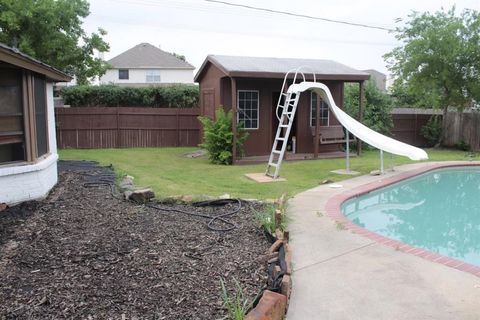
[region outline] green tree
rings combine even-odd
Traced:
[[[449,107],[456,107],[459,111],[474,101],[480,101],[480,41],[480,17],[478,11],[466,9],[459,16],[455,12],[455,7],[447,11],[443,10],[433,14],[415,12],[410,15],[404,26],[395,28],[396,38],[404,44],[384,56],[395,79],[395,86],[405,88],[406,92],[416,98],[421,104],[443,109],[443,128],[445,128],[446,113]]]
[[[389,135],[393,124],[392,118],[390,113],[392,104],[391,99],[388,94],[381,91],[377,88],[373,80],[368,80],[365,84],[365,101],[364,124],[374,130],[383,134]],[[346,112],[354,118],[358,118],[359,105],[358,107],[359,97],[359,86],[355,83],[346,83],[344,90],[344,108]]]
[[[25,53],[76,77],[79,84],[85,84],[93,77],[103,75],[108,67],[107,63],[102,59],[95,57],[95,52],[105,52],[109,50],[109,46],[103,39],[107,31],[99,28],[97,32],[87,35],[82,28],[82,18],[89,16],[89,3],[85,0],[0,0],[0,42],[16,48]]]
[[[173,52],[172,51],[172,55],[181,60],[185,62],[186,62],[186,57],[183,55]]]

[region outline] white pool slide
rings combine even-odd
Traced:
[[[323,101],[327,103],[330,109],[334,114],[340,123],[345,128],[359,139],[378,149],[394,154],[407,157],[412,160],[424,160],[428,159],[427,153],[421,149],[399,141],[381,134],[369,128],[348,115],[336,105],[329,89],[325,84],[317,82],[309,82],[305,81],[300,83],[291,85],[288,89],[288,93],[295,93],[299,94],[305,91],[310,90],[314,92],[321,97]]]

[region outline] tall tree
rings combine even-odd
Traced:
[[[103,75],[108,66],[104,60],[95,56],[95,52],[105,52],[109,50],[109,46],[103,39],[107,31],[99,28],[97,32],[87,35],[82,28],[82,19],[89,15],[89,3],[85,0],[0,0],[0,41],[10,46],[16,47],[21,51],[76,77],[78,83],[85,84],[93,77]]]
[[[443,109],[444,129],[447,111],[449,107],[455,107],[461,110],[474,101],[480,101],[480,42],[480,17],[478,11],[466,9],[459,16],[455,12],[455,7],[447,11],[443,9],[432,14],[413,12],[403,27],[397,27],[395,31],[397,39],[404,44],[384,56],[388,63],[390,70],[396,78],[394,85],[405,88],[407,92],[413,95],[423,104]]]

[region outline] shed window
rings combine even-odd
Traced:
[[[160,70],[147,70],[146,73],[146,82],[160,82]]]
[[[315,128],[316,122],[316,108],[319,107],[320,109],[319,125],[322,126],[329,126],[329,109],[327,103],[324,102],[316,93],[312,92],[311,91],[310,121],[310,125]]]
[[[0,73],[0,163],[26,160],[25,153],[24,119],[23,115],[22,90],[22,75],[20,70],[9,68],[3,68]]]
[[[258,129],[259,119],[259,92],[255,91],[239,90],[237,93],[237,105],[238,113],[237,122],[242,122],[245,129]]]
[[[119,68],[118,73],[119,71],[118,76],[120,80],[128,80],[129,78],[129,70],[127,69],[120,69]]]

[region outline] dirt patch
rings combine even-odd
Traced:
[[[238,280],[252,299],[266,283],[265,253],[269,245],[262,232],[252,221],[252,204],[244,204],[241,210],[230,219],[239,227],[229,232],[215,232],[207,229],[205,219],[173,212],[165,212],[115,199],[108,185],[84,185],[92,176],[105,174],[104,168],[95,172],[78,170],[60,172],[59,184],[45,201],[26,203],[0,212],[0,319],[7,319],[192,319],[219,319],[226,315],[222,307],[220,277],[225,278],[229,287],[233,289],[233,278]],[[230,210],[233,204],[220,208],[200,208],[184,205],[173,205],[178,209],[210,215]]]

